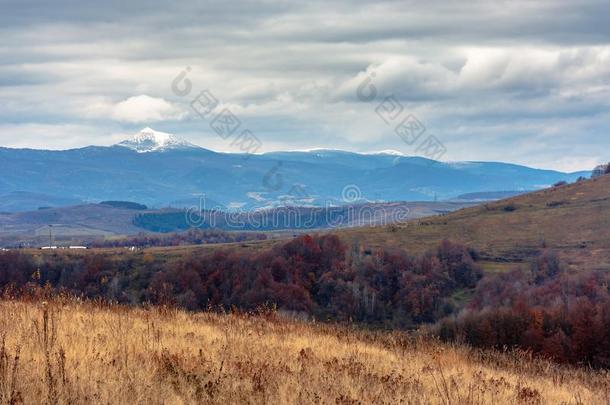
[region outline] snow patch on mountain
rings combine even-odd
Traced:
[[[405,157],[407,156],[403,153],[399,151],[389,149],[391,150],[383,150],[370,152],[366,153],[362,153],[362,154],[367,155],[379,155],[396,156]]]
[[[131,149],[139,153],[158,152],[169,150],[199,148],[199,147],[184,140],[172,134],[153,130],[152,128],[147,127],[140,131],[131,138],[118,143],[117,145]]]

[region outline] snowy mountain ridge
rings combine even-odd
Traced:
[[[167,150],[198,148],[199,147],[184,140],[172,134],[156,131],[149,127],[146,127],[140,131],[131,138],[118,143],[117,145],[131,149],[139,153],[156,152],[161,152]]]

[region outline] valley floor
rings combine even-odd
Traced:
[[[370,332],[342,327],[283,319],[275,314],[243,315],[193,314],[174,310],[142,309],[97,305],[68,299],[47,303],[11,301],[0,301],[0,403],[81,403],[136,403],[159,404],[206,403],[240,404],[244,403],[321,404],[515,404],[607,404],[610,399],[610,376],[606,373],[559,366],[516,353],[491,353],[419,339],[411,339],[400,333]]]

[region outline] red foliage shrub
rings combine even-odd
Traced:
[[[461,340],[478,347],[519,347],[558,361],[582,364],[597,367],[610,367],[610,276],[606,273],[592,272],[569,275],[564,272],[555,256],[551,254],[543,254],[533,264],[531,274],[519,271],[484,278],[478,285],[475,296],[468,308],[453,319],[445,319],[439,323],[436,330],[440,337],[446,340]]]

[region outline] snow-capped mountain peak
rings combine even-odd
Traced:
[[[399,151],[395,150],[379,150],[381,151],[377,151],[366,153],[364,154],[373,155],[378,155],[395,156],[403,157],[407,156],[403,153]]]
[[[126,147],[140,153],[162,151],[180,149],[198,148],[198,147],[172,134],[153,130],[152,128],[147,127],[140,131],[131,138],[118,143],[117,146]]]

